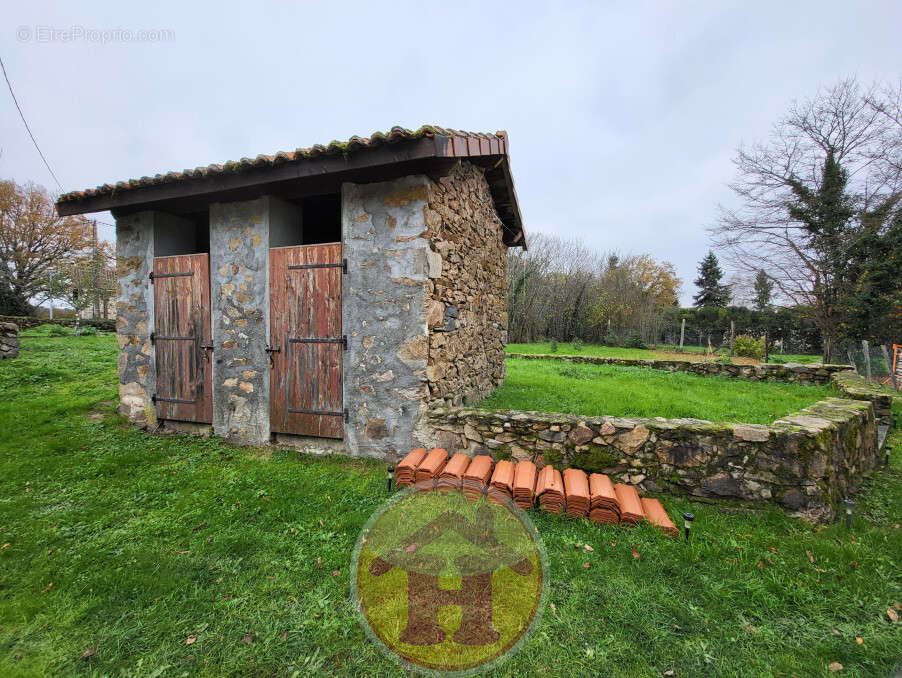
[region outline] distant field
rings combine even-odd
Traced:
[[[606,415],[639,417],[696,418],[714,421],[768,424],[780,417],[799,410],[824,398],[837,395],[831,387],[778,382],[754,382],[723,377],[704,377],[689,373],[660,371],[647,368],[565,363],[561,361],[508,358],[506,383],[480,404],[480,408],[530,410],[571,413],[592,416]]]
[[[585,355],[637,359],[684,360],[701,361],[706,359],[706,349],[699,347],[685,347],[680,353],[677,346],[660,345],[655,349],[638,349],[587,344],[576,350],[571,343],[559,343],[556,353],[563,355]],[[552,353],[550,342],[536,342],[532,343],[513,343],[506,346],[507,353],[547,354]],[[821,356],[792,354],[772,354],[772,362],[809,364],[821,361]],[[756,364],[761,361],[750,358],[733,357],[732,361],[737,364]],[[719,358],[723,355],[727,355],[728,351],[722,350],[714,353]]]

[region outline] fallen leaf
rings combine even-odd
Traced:
[[[889,619],[893,622],[897,622],[899,618],[898,613],[892,608],[887,608],[886,613]]]
[[[668,677],[677,675],[674,669],[670,669],[665,671],[664,671],[662,675]]]
[[[632,555],[634,559],[638,559],[640,558],[640,554],[636,547],[632,544],[630,547]]]
[[[819,568],[815,567],[817,568],[814,568],[816,572],[821,573],[825,573],[826,571],[826,570]]]
[[[856,636],[855,639],[857,644],[863,644],[863,638],[859,636]]]
[[[275,577],[273,576],[267,576],[268,580],[272,582],[275,581]]]
[[[834,628],[833,630],[832,628],[832,634],[836,636],[838,636],[842,635],[840,631],[838,629]]]
[[[850,538],[851,542],[856,543],[857,543],[858,540],[857,539],[854,535],[850,535]]]
[[[418,544],[414,543],[406,547],[406,549],[405,549],[407,553],[412,553],[417,550],[418,546]]]
[[[206,528],[208,524],[207,523],[206,521],[205,521],[193,528],[193,532],[197,532]]]
[[[810,550],[806,550],[805,553],[811,564],[812,564],[816,561],[815,560]]]
[[[575,542],[574,547],[576,550],[580,550],[582,544],[576,543]]]
[[[287,633],[289,632],[282,632],[280,635],[281,640],[287,640],[289,634]]]
[[[1,546],[0,547],[0,551],[4,550],[10,546],[10,543],[5,543]]]
[[[757,628],[752,625],[748,623],[744,623],[742,629],[749,633],[753,633],[754,634],[759,632]]]
[[[588,568],[590,567],[590,563],[588,562],[584,562],[583,564],[583,568]]]
[[[763,569],[764,565],[763,561],[761,560],[759,560],[756,565],[759,569]]]
[[[321,615],[318,613],[313,613],[313,617],[317,619],[319,619]]]
[[[776,547],[770,547],[769,550],[773,553],[777,553],[778,551]]]
[[[322,521],[321,518],[318,522],[320,527],[323,527],[324,525],[323,519]]]
[[[316,561],[317,565],[318,568],[322,568],[322,564],[321,557],[317,557]]]
[[[860,568],[859,567],[857,561],[850,561],[849,564],[849,566],[856,570]]]
[[[333,570],[332,572],[332,576],[339,576],[340,574],[340,570]]]
[[[188,550],[184,550],[186,551],[175,551],[174,553],[178,555],[185,555],[189,554],[190,551]]]
[[[615,540],[616,541],[612,541],[611,544],[612,547],[616,547],[617,545],[617,541]]]
[[[831,671],[835,672],[842,671],[843,669],[843,665],[838,662],[832,662],[832,663],[828,665],[828,669]]]
[[[46,592],[50,590],[53,586],[53,582],[51,581],[48,585],[43,588],[44,592]]]
[[[197,638],[195,637],[197,636],[188,636],[185,641],[185,645],[191,645],[195,643]]]
[[[552,612],[556,612],[556,607],[555,603],[551,602],[550,605]]]
[[[901,604],[897,601],[893,601],[892,606],[894,608],[898,611],[902,611],[902,604]]]
[[[589,552],[594,552],[594,548],[590,545],[589,544],[585,544],[584,547],[585,550]]]
[[[683,628],[676,624],[673,624],[672,626],[673,630],[677,631],[681,631],[682,629]]]
[[[246,633],[243,638],[243,643],[248,644],[252,643],[253,642],[253,638],[250,633]]]
[[[88,648],[90,649],[85,650],[82,655],[82,659],[87,659],[94,655],[97,651],[97,649],[95,648]]]

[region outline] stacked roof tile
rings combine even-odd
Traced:
[[[598,524],[633,525],[646,521],[662,529],[669,536],[678,538],[679,532],[658,499],[641,497],[635,487],[623,484],[614,484],[607,475],[596,473],[588,475],[580,469],[568,468],[561,472],[548,464],[538,471],[532,462],[494,461],[489,455],[478,455],[472,458],[460,451],[449,458],[443,448],[434,448],[427,453],[426,448],[417,448],[397,465],[398,485],[434,484],[435,489],[445,492],[459,489],[472,501],[487,495],[490,500],[500,502],[513,498],[515,504],[523,509],[537,506],[553,513],[565,513],[571,517],[586,518]]]

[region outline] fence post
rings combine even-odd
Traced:
[[[881,346],[881,351],[889,372],[892,385],[894,389],[898,390],[899,386],[896,374],[894,368],[894,366],[890,359],[887,347],[884,343]]]
[[[734,349],[735,327],[735,323],[732,319],[730,322],[730,356],[733,357],[734,355]]]
[[[867,340],[862,340],[862,346],[864,354],[865,359],[866,373],[866,378],[867,382],[870,382],[872,377],[870,356],[869,353],[869,345]]]
[[[681,352],[683,351],[685,332],[686,319],[682,317],[680,337],[679,351]]]

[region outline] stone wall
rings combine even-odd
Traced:
[[[846,397],[859,400],[863,400],[871,402],[874,408],[876,417],[886,423],[890,423],[892,412],[893,396],[873,384],[869,384],[865,378],[852,371],[844,371],[833,375],[832,382],[837,389],[841,390]],[[898,392],[897,398],[902,398],[902,392]]]
[[[118,411],[133,423],[144,426],[156,425],[156,415],[151,399],[155,389],[156,373],[150,334],[152,330],[154,299],[149,276],[153,265],[154,211],[145,211],[116,218],[117,282],[116,325],[119,348],[118,365],[119,391],[120,400]]]
[[[34,328],[44,324],[50,324],[59,325],[65,327],[74,327],[76,323],[75,317],[58,317],[58,313],[55,312],[56,317],[52,319],[48,317],[22,316],[10,316],[0,315],[0,323],[8,322],[15,324],[23,331],[27,329]],[[115,331],[116,327],[115,322],[115,318],[106,319],[80,318],[78,324],[83,327],[90,326],[103,331]],[[67,311],[71,311],[71,309],[63,309]]]
[[[14,358],[18,357],[20,340],[18,336],[18,327],[15,323],[7,322],[0,322],[0,359],[10,358]]]
[[[210,254],[212,339],[214,347],[213,384],[213,427],[216,434],[241,444],[266,444],[270,436],[270,388],[269,357],[265,350],[268,342],[269,278],[269,233],[270,197],[245,202],[212,204],[210,210]]]
[[[497,214],[482,170],[468,163],[461,163],[450,174],[430,184],[425,219],[431,248],[428,254],[441,274],[431,278],[427,284],[426,313],[430,333],[427,373],[431,401],[436,404],[456,405],[476,403],[502,383],[505,373],[504,346],[507,340],[507,314],[505,290],[505,265],[506,249],[502,241],[502,224]]]
[[[362,185],[346,184],[342,186],[342,215],[343,255],[348,261],[348,271],[342,282],[342,325],[349,344],[343,358],[343,390],[350,421],[344,426],[347,449],[353,455],[395,458],[417,446],[414,433],[426,406],[428,391],[426,381],[428,334],[424,312],[424,302],[428,281],[438,273],[426,239],[425,209],[429,183],[426,177],[410,176],[394,181]]]
[[[852,369],[850,365],[814,364],[809,365],[793,364],[780,364],[738,365],[706,361],[672,360],[649,360],[592,356],[579,356],[548,354],[529,354],[511,353],[507,357],[526,359],[557,360],[578,363],[643,367],[661,370],[689,372],[705,376],[724,376],[757,381],[768,381],[777,380],[813,384],[825,384],[830,382],[832,375]]]
[[[692,496],[776,503],[810,520],[830,520],[840,500],[855,490],[862,475],[877,466],[877,429],[872,406],[868,402],[831,398],[768,425],[716,423],[691,419],[588,417],[548,413],[445,408],[433,408],[427,416],[434,443],[452,449],[467,448],[502,458],[534,461],[537,465],[574,466],[590,472],[606,472],[618,481],[638,485],[650,492],[664,491]]]

